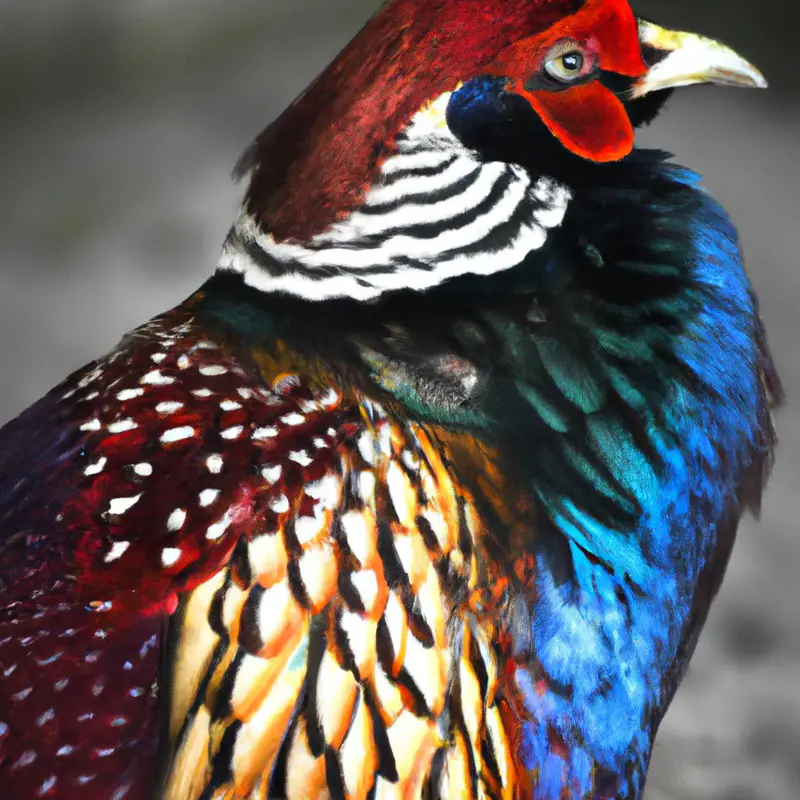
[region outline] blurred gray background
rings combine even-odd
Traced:
[[[0,424],[12,417],[70,371],[110,348],[124,331],[182,300],[210,273],[242,190],[230,181],[229,172],[245,145],[335,54],[378,5],[377,0],[194,0],[191,4],[165,0],[0,0]],[[782,445],[761,521],[745,524],[725,585],[689,673],[660,733],[651,774],[647,800],[790,800],[800,797],[800,490],[800,352],[798,348],[800,291],[800,105],[796,37],[800,6],[780,0],[642,0],[635,9],[661,23],[714,35],[732,44],[761,67],[773,83],[769,93],[702,88],[684,89],[642,140],[675,152],[679,161],[700,171],[738,223],[789,400],[777,419]]]

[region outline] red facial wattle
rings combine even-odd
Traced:
[[[634,78],[644,75],[648,69],[642,59],[638,35],[638,23],[626,0],[588,0],[580,10],[539,34],[522,40],[507,48],[490,64],[486,72],[508,78],[507,90],[527,99],[548,128],[568,150],[584,158],[598,162],[617,160],[627,155],[633,147],[634,131],[627,113],[620,99],[595,78],[557,88],[525,88],[532,76],[539,74],[548,55],[554,46],[565,40],[573,41],[593,59],[598,69]]]
[[[523,90],[519,93],[526,97],[549,129],[569,150],[584,158],[599,162],[619,160],[631,152],[634,139],[634,130],[624,106],[614,94],[598,83],[592,82],[567,89],[561,92],[538,91],[529,93]]]

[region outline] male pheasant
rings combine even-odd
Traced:
[[[775,442],[769,411],[780,392],[733,226],[720,206],[663,153],[633,149],[634,128],[653,120],[672,87],[703,81],[763,87],[757,70],[721,44],[638,20],[624,0],[390,0],[310,88],[257,138],[240,165],[251,184],[214,275],[188,300],[130,333],[112,352],[72,375],[0,431],[0,771],[3,798],[223,800],[234,798],[641,798],[654,735],[685,670],[726,565],[741,514],[758,503]]]

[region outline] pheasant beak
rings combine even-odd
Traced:
[[[648,72],[634,84],[631,97],[636,98],[655,91],[702,83],[706,83],[753,88],[767,88],[767,82],[759,70],[731,49],[712,39],[695,34],[664,29],[646,21],[639,20],[639,38],[645,54],[645,60],[653,63]],[[655,51],[655,57],[648,58],[647,50]]]

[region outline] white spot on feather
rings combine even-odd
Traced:
[[[91,383],[97,380],[102,374],[102,369],[99,367],[97,367],[85,375],[81,379],[78,384],[78,388],[85,388]]]
[[[413,471],[418,471],[420,464],[419,458],[411,451],[405,448],[402,453],[402,458],[403,462],[407,468]]]
[[[235,401],[231,400],[223,400],[220,404],[220,408],[224,411],[228,412],[238,410],[242,408],[241,404]]]
[[[105,563],[110,563],[117,560],[127,551],[130,546],[130,541],[118,541],[113,543],[109,551],[104,558]]]
[[[134,466],[134,472],[138,475],[144,477],[149,476],[153,474],[153,469],[152,465],[146,462],[140,462]]]
[[[153,370],[145,375],[140,379],[140,383],[160,386],[173,384],[175,379],[172,377],[163,375],[160,370]]]
[[[374,657],[374,634],[366,619],[361,614],[348,611],[344,611],[339,622],[340,627],[347,637],[348,643],[354,657],[355,661],[362,673],[371,671],[372,661]]]
[[[218,474],[221,472],[223,465],[223,459],[221,455],[217,454],[211,454],[206,460],[206,466],[210,473],[214,474]]]
[[[216,489],[205,489],[199,493],[199,503],[201,507],[207,507],[211,505],[216,501],[220,494],[220,491]]]
[[[158,414],[165,415],[173,414],[184,407],[184,403],[176,401],[166,401],[156,405],[155,410]]]
[[[89,421],[80,426],[80,431],[96,431],[100,430],[101,426],[100,420],[96,418]]]
[[[209,377],[220,376],[225,374],[229,371],[224,365],[205,365],[198,368],[201,375]]]
[[[276,513],[284,513],[288,511],[290,507],[288,499],[283,493],[276,498],[273,498],[270,502],[270,508]]]
[[[206,539],[214,541],[222,537],[232,522],[232,517],[229,509],[220,520],[208,527],[206,535]]]
[[[84,475],[88,476],[95,475],[101,473],[105,466],[107,462],[107,458],[102,456],[99,460],[88,466],[86,468],[84,471]]]
[[[142,493],[132,497],[121,497],[112,499],[109,504],[108,513],[110,515],[122,515],[134,505],[138,502],[142,495]]]
[[[55,718],[55,710],[51,707],[37,717],[36,722],[37,726],[42,727],[48,722]]]
[[[243,426],[239,425],[240,426],[234,426],[225,430],[223,430],[220,434],[221,437],[227,440],[231,440],[239,438],[242,434],[244,430]]]
[[[128,389],[118,392],[116,396],[118,401],[125,401],[130,400],[143,395],[145,390],[141,388],[136,388],[134,389]]]
[[[336,389],[330,388],[323,396],[319,398],[318,402],[322,404],[324,407],[329,408],[338,404],[341,399],[340,393]]]
[[[37,755],[34,750],[26,750],[20,757],[13,765],[12,769],[17,769],[25,767],[35,762]]]
[[[174,532],[180,530],[183,526],[185,522],[187,514],[185,510],[181,508],[177,508],[172,511],[167,521],[167,529]]]
[[[288,414],[281,417],[281,421],[285,424],[291,426],[297,426],[302,425],[305,421],[305,417],[302,415],[295,412],[292,412]]]
[[[175,565],[179,560],[181,558],[182,552],[180,548],[163,548],[161,556],[161,562],[164,567],[170,567]]]
[[[109,433],[114,434],[124,433],[125,432],[136,429],[138,425],[133,419],[129,418],[115,422],[109,425],[108,428]]]
[[[263,440],[277,436],[279,432],[277,427],[272,426],[265,426],[254,430],[251,438],[256,441]]]
[[[274,485],[280,478],[282,473],[282,465],[270,465],[265,467],[261,471],[261,475],[270,485]]]
[[[313,461],[306,450],[301,450],[299,451],[294,451],[289,453],[288,458],[293,461],[297,463],[301,466],[306,466],[310,465]]]
[[[57,782],[57,778],[55,775],[51,775],[51,776],[44,780],[40,786],[38,792],[38,796],[44,796],[50,792],[55,786]]]
[[[161,443],[173,443],[193,437],[196,434],[194,428],[190,426],[184,426],[168,430],[160,436]]]

